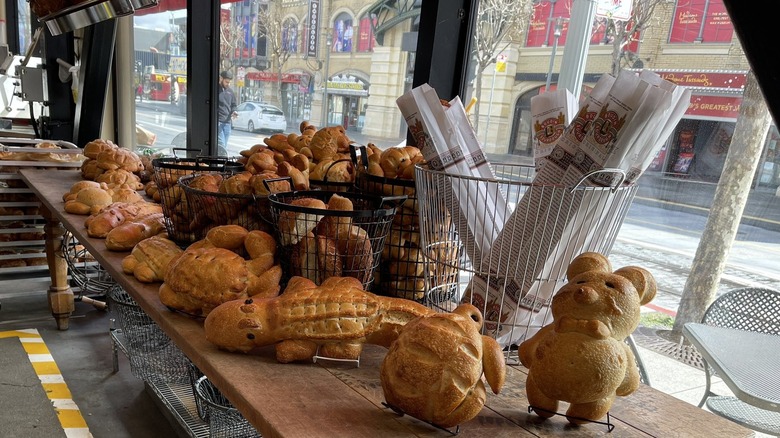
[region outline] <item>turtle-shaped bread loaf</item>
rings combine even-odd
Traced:
[[[462,304],[451,313],[437,313],[422,317],[408,323],[401,331],[398,338],[392,345],[381,366],[380,377],[386,401],[392,406],[411,416],[444,428],[456,426],[475,417],[483,407],[486,399],[486,388],[481,378],[483,373],[493,392],[498,394],[504,383],[506,370],[502,349],[494,339],[480,334],[483,323],[483,317],[477,308],[469,304]]]

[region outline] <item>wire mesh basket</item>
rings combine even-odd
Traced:
[[[204,420],[208,422],[209,426],[210,437],[241,438],[259,437],[261,436],[254,428],[218,389],[210,382],[206,376],[201,376],[195,381],[194,388],[197,403],[203,408]]]
[[[285,285],[290,276],[303,276],[319,284],[327,278],[337,276],[350,276],[360,280],[365,290],[370,290],[374,280],[374,274],[380,261],[382,250],[398,205],[404,201],[405,197],[384,197],[357,193],[320,191],[297,191],[271,194],[269,198],[277,241],[281,244],[280,258],[285,276],[282,281]],[[338,195],[349,200],[353,207],[352,211],[310,207],[308,201],[317,200],[326,206],[333,195]]]
[[[399,206],[393,219],[390,232],[386,240],[379,268],[379,293],[386,295],[420,301],[424,298],[425,292],[424,272],[425,266],[424,260],[420,250],[419,207],[416,194],[415,181],[402,179],[380,177],[367,173],[364,168],[359,167],[355,185],[358,190],[365,193],[389,196],[404,195],[408,198]]]
[[[115,285],[109,290],[108,299],[109,311],[113,313],[125,338],[128,355],[133,376],[148,381],[175,383],[189,383],[190,361],[184,354],[148,315],[141,308],[129,294],[120,285]]]
[[[234,194],[206,191],[191,186],[192,182],[196,180],[199,174],[194,174],[180,178],[179,183],[185,194],[188,204],[192,210],[192,220],[190,226],[190,230],[196,240],[201,240],[212,227],[223,225],[239,225],[248,230],[260,230],[272,233],[272,221],[268,197],[254,194]],[[232,174],[223,174],[224,179]]]
[[[68,272],[72,281],[78,288],[78,296],[91,295],[100,295],[105,296],[108,292],[116,283],[110,275],[95,259],[84,246],[80,244],[73,234],[66,230],[63,236],[63,242],[61,248],[62,253],[61,255],[66,261],[68,268]]]
[[[493,166],[497,177],[493,179],[456,175],[417,166],[415,170],[421,227],[421,251],[426,263],[426,305],[446,312],[462,301],[470,303],[481,309],[485,320],[484,332],[506,347],[515,344],[532,335],[552,318],[549,312],[552,297],[565,282],[566,269],[572,259],[583,252],[592,251],[608,255],[636,192],[636,184],[623,184],[622,177],[611,187],[589,185],[586,181],[597,173],[618,171],[606,169],[586,176],[574,187],[533,183],[534,169],[529,166],[502,164]],[[505,209],[504,221],[499,221],[501,208]]]
[[[243,171],[243,164],[223,158],[197,157],[193,158],[165,157],[152,160],[153,179],[158,187],[167,231],[170,239],[180,245],[185,246],[197,240],[195,234],[191,231],[194,213],[183,190],[179,184],[179,178],[197,173],[234,173]],[[174,153],[178,150],[188,150],[186,149],[174,148]]]

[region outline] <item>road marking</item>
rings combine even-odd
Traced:
[[[93,438],[78,407],[75,403],[61,373],[37,329],[25,329],[0,332],[0,338],[18,337],[25,351],[32,366],[41,382],[43,388],[51,402],[67,438]]]
[[[662,204],[666,204],[681,207],[697,210],[710,212],[710,208],[707,208],[688,204],[680,203],[672,201],[662,200],[651,198],[636,196],[635,195],[635,199],[641,199],[641,200],[654,202]],[[780,221],[752,216],[743,214],[742,216],[743,220],[745,218],[761,222],[765,222],[777,225],[780,225]]]

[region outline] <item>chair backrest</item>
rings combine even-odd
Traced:
[[[702,320],[704,324],[776,335],[780,335],[780,291],[763,288],[748,287],[733,290],[725,293],[716,299],[707,309]]]

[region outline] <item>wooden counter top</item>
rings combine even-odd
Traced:
[[[193,362],[265,437],[388,437],[415,436],[448,437],[449,433],[407,416],[399,416],[382,405],[383,397],[379,377],[379,367],[386,351],[380,347],[366,345],[358,368],[352,365],[326,362],[299,364],[278,364],[271,347],[249,355],[222,352],[205,340],[202,322],[169,310],[158,299],[159,284],[146,285],[121,272],[121,261],[128,253],[106,251],[103,239],[88,238],[83,223],[86,217],[64,213],[62,196],[79,177],[78,171],[22,170],[21,176],[36,193],[44,205],[84,246]],[[610,436],[714,436],[747,437],[754,435],[751,431],[643,384],[637,392],[627,397],[618,397],[612,408],[611,421],[616,427]],[[600,436],[608,434],[606,426],[596,423],[572,428],[562,416],[545,420],[528,413],[524,387],[526,373],[523,367],[509,367],[505,388],[499,396],[489,394],[486,406],[478,417],[460,426],[460,435],[469,437],[576,436]]]

